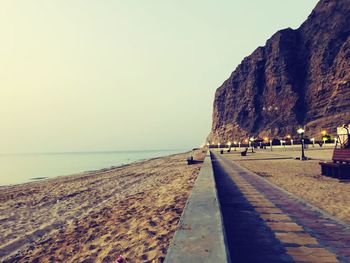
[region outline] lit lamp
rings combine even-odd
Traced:
[[[218,143],[218,148],[220,148],[220,143]]]
[[[325,144],[327,139],[326,134],[327,136],[327,132],[328,131],[324,130],[321,132],[322,136],[323,144]]]
[[[249,146],[251,147],[251,151],[254,152],[254,149],[252,143],[254,140],[254,139],[252,136],[249,140]]]
[[[280,143],[282,147],[283,145],[283,140],[280,140]]]
[[[272,152],[272,140],[270,140],[270,146]]]
[[[301,160],[307,160],[307,158],[304,153],[304,134],[305,130],[303,128],[299,128],[297,131],[299,135],[300,134],[301,135],[301,139],[302,153]]]
[[[207,143],[207,147],[210,148],[210,145],[208,141]]]
[[[313,142],[313,147],[315,147],[315,138],[311,138],[312,144]]]
[[[269,142],[269,138],[268,137],[264,137],[264,147],[266,142],[267,144]],[[266,150],[266,147],[265,148]]]
[[[238,142],[239,148],[240,150],[241,146],[241,142]]]
[[[293,147],[293,139],[291,139],[291,147]]]
[[[231,149],[231,143],[230,140],[227,144],[229,148],[228,150],[230,153]]]

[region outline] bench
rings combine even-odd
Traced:
[[[332,161],[334,162],[320,162],[321,170],[322,175],[329,176],[334,178],[343,179],[350,179],[350,150],[349,148],[346,148],[342,149],[334,149],[333,154]]]
[[[190,165],[194,164],[203,163],[203,161],[199,160],[194,160],[192,155],[191,157],[187,159],[187,164]]]

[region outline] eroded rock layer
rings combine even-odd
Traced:
[[[259,47],[249,56],[244,59],[227,80],[216,90],[214,104],[212,130],[208,138],[210,142],[224,142],[230,140],[241,140],[249,136],[284,138],[288,134],[295,135],[298,127],[305,126],[307,136],[319,136],[322,130],[335,134],[337,126],[350,122],[350,0],[321,0],[303,24],[296,31],[290,28],[279,31],[272,36],[263,47]]]

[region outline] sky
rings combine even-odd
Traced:
[[[211,117],[215,90],[224,82],[239,63],[278,30],[289,27],[298,28],[316,6],[317,0],[210,0],[154,0],[150,1],[142,0],[72,0],[0,0],[0,153],[98,151],[169,149],[190,149],[204,142],[211,129]]]

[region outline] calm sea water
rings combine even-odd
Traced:
[[[62,175],[68,175],[88,171],[117,166],[134,162],[140,160],[163,156],[183,152],[186,150],[158,150],[156,151],[128,151],[106,152],[93,152],[71,153],[56,153],[34,154],[0,154],[0,185],[6,185],[24,183],[39,179],[37,178],[50,178]]]

